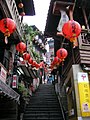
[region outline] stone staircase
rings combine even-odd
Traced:
[[[58,99],[55,93],[54,86],[51,84],[40,84],[40,85],[38,89],[34,94],[31,99],[30,102],[26,107],[25,112],[23,116],[23,120],[63,120],[62,114],[58,100]]]

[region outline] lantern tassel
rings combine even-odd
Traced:
[[[72,37],[71,39],[70,37],[70,41],[73,43],[73,48],[77,47],[78,46],[78,42],[76,37]]]
[[[62,67],[64,64],[64,58],[62,61]]]
[[[8,38],[6,38],[10,36],[9,28],[8,30],[7,28],[5,33],[4,34],[5,38],[4,42],[5,40],[5,44],[9,43],[8,42]]]
[[[5,44],[8,44],[8,39],[6,35],[4,40],[5,42]]]

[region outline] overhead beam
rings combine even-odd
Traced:
[[[60,10],[65,10],[66,12],[67,8],[67,7],[72,6],[75,4],[72,2],[65,2],[59,1],[55,1],[53,7],[53,12],[51,12],[55,15],[60,15]]]

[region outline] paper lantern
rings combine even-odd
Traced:
[[[30,58],[30,54],[26,52],[27,53],[23,53],[23,59],[25,60],[29,60]]]
[[[55,58],[54,56],[53,64],[55,65],[59,62],[59,58],[56,56]]]
[[[24,6],[22,2],[18,4],[19,9],[20,8],[24,8],[22,7]]]
[[[40,65],[37,63],[35,66],[37,69],[40,68]]]
[[[39,63],[41,69],[42,68],[44,67],[44,62],[43,61]]]
[[[61,59],[59,60],[65,61],[63,60],[67,57],[68,53],[66,49],[62,48],[58,49],[60,50],[57,50],[56,54],[58,57],[59,58]]]
[[[3,34],[4,32],[5,39],[5,43],[9,42],[7,41],[7,37],[9,37],[11,33],[12,34],[16,29],[16,25],[14,21],[15,20],[13,20],[10,18],[5,18],[1,20],[0,21],[0,30]]]
[[[31,57],[28,61],[29,64],[33,64],[33,59]]]
[[[81,31],[81,27],[79,23],[73,20],[69,20],[68,22],[64,23],[63,27],[62,28],[62,32],[65,38],[69,39],[71,42],[74,42],[76,38],[80,35]]]
[[[16,45],[16,50],[22,53],[25,51],[26,51],[26,44],[23,42],[21,42]]]
[[[37,63],[36,61],[33,61],[32,66],[35,67]]]

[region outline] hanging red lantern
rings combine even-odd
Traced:
[[[33,59],[31,58],[28,60],[29,64],[33,64]]]
[[[22,7],[24,6],[22,2],[18,4],[19,9],[20,8],[24,8]]]
[[[7,42],[7,37],[9,37],[11,33],[12,34],[16,29],[16,25],[14,21],[15,20],[13,20],[10,18],[5,18],[1,20],[0,21],[0,30],[3,34],[4,32],[5,40],[6,45],[8,41]]]
[[[59,58],[56,56],[55,58],[54,56],[53,64],[55,65],[59,62]]]
[[[36,61],[33,61],[32,66],[35,67],[37,63]]]
[[[22,53],[25,51],[26,51],[26,44],[23,42],[21,42],[16,45],[16,50]]]
[[[43,61],[39,63],[41,69],[42,68],[44,67],[44,62]]]
[[[25,60],[29,60],[30,58],[30,54],[26,52],[26,53],[23,54],[23,59]]]
[[[62,32],[65,38],[69,39],[71,42],[74,42],[79,35],[80,35],[81,31],[81,27],[79,23],[73,20],[70,20],[64,24],[62,28]]]
[[[40,68],[40,65],[37,63],[35,66],[37,69]]]
[[[62,48],[60,48],[56,53],[58,57],[58,59],[59,57],[61,61],[65,61],[63,60],[67,57],[68,53],[66,49]]]

